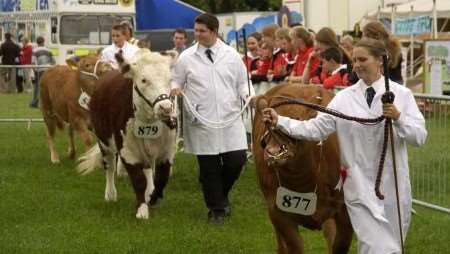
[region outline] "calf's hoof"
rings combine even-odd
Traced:
[[[142,203],[137,210],[136,217],[138,219],[148,219],[149,217],[149,208],[147,204],[146,203]]]
[[[61,162],[60,161],[58,157],[56,156],[51,156],[51,161],[53,164],[57,164]]]
[[[114,188],[110,188],[105,191],[105,201],[108,202],[116,202],[117,200],[117,190]]]

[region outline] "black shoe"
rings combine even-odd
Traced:
[[[222,212],[217,212],[209,211],[208,214],[208,223],[215,225],[223,225],[224,223],[225,218],[225,214]]]
[[[225,206],[224,213],[225,218],[226,217],[230,217],[231,215],[231,208],[232,207],[228,206],[226,208]]]

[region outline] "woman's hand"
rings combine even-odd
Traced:
[[[170,91],[170,96],[177,96],[181,95],[182,91],[182,89],[180,88],[175,88]]]
[[[394,120],[398,120],[400,116],[401,113],[398,111],[394,104],[383,104],[383,115],[388,118],[390,118]]]
[[[269,126],[275,127],[277,124],[278,119],[278,115],[276,111],[272,108],[266,108],[262,110],[263,119],[262,117],[262,119],[264,123],[271,125]]]

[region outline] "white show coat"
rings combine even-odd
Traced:
[[[125,59],[130,59],[139,49],[138,47],[134,45],[127,42],[125,42],[122,48],[117,47],[114,43],[104,49],[103,50],[101,54],[101,60],[105,61],[111,64],[114,69],[118,69],[119,67],[117,62],[115,58],[115,54],[122,50],[123,53],[122,53]]]
[[[364,254],[383,254],[400,252],[400,241],[396,208],[396,198],[390,144],[389,142],[380,189],[385,196],[385,200],[379,200],[374,191],[380,156],[382,150],[384,127],[384,121],[374,126],[369,126],[345,120],[320,112],[316,118],[306,121],[298,121],[279,116],[277,127],[289,135],[299,139],[316,140],[322,140],[332,133],[337,131],[341,156],[341,163],[348,168],[347,177],[343,185],[345,201],[353,227],[357,236],[359,253]],[[394,135],[403,231],[404,238],[409,226],[412,200],[409,174],[406,142],[418,146],[424,144],[427,134],[425,127],[425,121],[418,107],[410,90],[390,80],[390,90],[396,95],[394,104],[401,113],[400,118],[393,123]],[[381,96],[385,91],[384,76],[372,84],[377,92],[369,109],[363,92],[367,86],[361,79],[354,85],[345,89],[337,94],[327,106],[348,115],[364,118],[374,118],[382,115],[382,107]]]
[[[250,84],[250,92],[248,85],[246,68],[238,52],[218,39],[211,49],[214,63],[209,60],[205,53],[206,48],[197,43],[182,52],[177,61],[172,71],[172,88],[181,88],[200,114],[211,121],[222,122],[234,117],[241,111],[241,101],[254,94],[253,88]],[[246,135],[241,116],[229,127],[218,129],[209,128],[204,125],[190,113],[185,102],[183,109],[183,130],[185,151],[198,155],[211,155],[238,150],[247,149]]]

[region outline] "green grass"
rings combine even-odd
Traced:
[[[0,253],[180,253],[247,253],[252,254],[275,253],[276,245],[271,225],[268,219],[263,200],[257,185],[254,167],[250,164],[243,173],[232,193],[233,215],[222,228],[206,224],[206,212],[199,187],[196,163],[191,155],[177,154],[174,172],[165,193],[165,198],[159,208],[152,210],[149,221],[142,221],[135,219],[135,199],[128,179],[119,179],[117,183],[119,198],[118,203],[107,203],[103,202],[104,184],[104,173],[100,171],[84,177],[77,175],[74,169],[75,163],[64,156],[67,145],[67,138],[59,132],[57,146],[62,162],[58,165],[51,165],[45,138],[45,129],[43,123],[33,123],[28,131],[26,123],[0,123]],[[407,253],[422,254],[430,254],[449,253],[450,231],[450,216],[415,206],[417,212],[414,216],[407,242]],[[21,117],[39,117],[39,111],[27,108],[29,95],[0,95],[0,118]],[[322,233],[299,229],[305,240],[306,253],[322,254],[326,252]],[[416,161],[431,161],[440,155],[439,154],[411,156],[411,165],[419,165]],[[356,253],[354,241],[351,253]],[[83,150],[78,141],[77,150]]]

